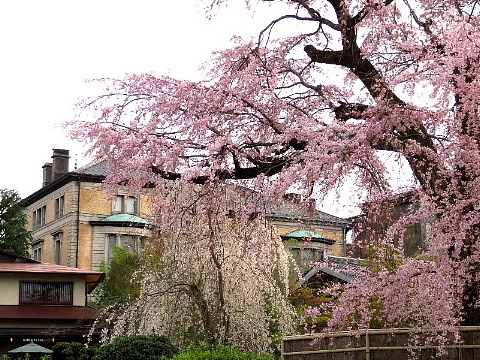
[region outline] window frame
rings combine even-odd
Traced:
[[[59,265],[61,264],[62,256],[62,248],[63,232],[59,232],[52,234],[54,248],[54,252],[55,258],[54,257],[55,264]]]
[[[39,228],[45,225],[46,223],[46,205],[44,205],[40,207],[33,211],[32,220],[32,226],[34,230]]]
[[[129,195],[123,195],[117,194],[113,202],[113,213],[122,213],[138,215],[139,213],[139,209],[138,198],[137,196]],[[132,200],[133,202],[133,209],[128,209],[132,207],[130,203]]]
[[[74,281],[47,281],[27,280],[25,281],[20,281],[19,286],[19,305],[73,305],[74,299]]]
[[[55,219],[57,219],[61,217],[65,214],[65,195],[62,195],[55,199]]]
[[[113,250],[114,246],[118,246],[123,248],[135,254],[140,254],[145,251],[146,243],[146,236],[121,233],[107,233],[106,236],[106,244],[105,259],[109,265],[113,258]],[[133,247],[131,246],[125,247],[126,240],[127,236],[132,244],[133,242]]]
[[[42,262],[43,252],[43,248],[44,240],[42,239],[38,240],[32,245],[32,253],[33,259],[37,261]]]

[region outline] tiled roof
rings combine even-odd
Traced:
[[[369,270],[365,267],[363,259],[331,256],[327,256],[323,262],[319,262],[313,265],[309,272],[308,271],[297,285],[301,286],[320,271],[333,276],[345,282],[350,283],[363,276]]]
[[[86,166],[80,168],[73,171],[75,173],[90,175],[98,176],[102,176],[107,177],[110,173],[107,166],[107,161],[105,160],[99,160],[101,161],[96,161],[86,165]]]
[[[51,274],[74,275],[84,276],[87,284],[87,293],[91,292],[104,277],[104,273],[96,271],[76,268],[53,264],[36,262],[35,263],[19,262],[0,262],[0,273],[11,273],[34,274]]]
[[[280,220],[292,220],[307,219],[312,222],[328,222],[332,223],[343,224],[349,227],[351,223],[349,220],[342,218],[317,210],[311,210],[306,202],[298,202],[283,200],[278,203],[270,207],[269,217]]]
[[[37,261],[29,258],[13,253],[0,249],[0,263],[3,262],[15,262],[40,263]]]
[[[91,270],[82,269],[59,265],[47,263],[43,263],[37,262],[38,263],[6,262],[0,262],[0,273],[38,273],[59,274],[82,275],[96,275],[100,276],[103,273]]]

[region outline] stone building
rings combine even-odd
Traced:
[[[380,201],[365,203],[361,206],[362,214],[351,219],[352,220],[353,230],[352,238],[354,239],[353,249],[353,256],[366,258],[370,257],[369,252],[374,252],[378,251],[377,245],[380,239],[384,238],[391,227],[403,217],[407,217],[415,213],[419,207],[419,201],[412,192],[405,192]],[[394,245],[403,249],[403,255],[407,257],[413,257],[423,252],[426,248],[429,235],[429,230],[433,220],[428,218],[405,223],[400,229],[401,231],[395,234]]]
[[[268,216],[278,233],[281,237],[286,248],[291,252],[299,267],[303,274],[310,269],[313,263],[325,260],[327,256],[346,256],[347,236],[347,232],[352,228],[351,224],[348,220],[317,210],[315,202],[309,199],[306,204],[296,195],[288,194],[282,202],[272,208]]]
[[[32,255],[34,259],[41,261],[86,269],[99,270],[103,261],[107,262],[111,259],[113,246],[118,245],[136,251],[141,251],[149,234],[150,224],[153,204],[147,187],[139,196],[130,195],[126,189],[122,190],[113,198],[109,198],[105,190],[99,187],[109,173],[105,161],[90,164],[82,168],[69,171],[69,150],[54,149],[51,163],[46,163],[43,167],[43,186],[25,199],[29,230],[33,231]],[[270,207],[267,215],[286,245],[290,249],[302,270],[307,271],[312,263],[323,260],[326,255],[345,256],[346,232],[351,229],[350,221],[316,210],[314,202],[303,203],[298,195],[289,195]]]
[[[40,189],[24,199],[28,220],[28,229],[33,231],[32,255],[35,260],[85,269],[99,270],[103,261],[108,261],[112,256],[112,249],[115,244],[140,252],[149,232],[149,218],[152,204],[146,191],[138,196],[134,196],[122,190],[113,198],[108,197],[106,191],[99,187],[108,173],[105,162],[93,163],[70,172],[69,167],[69,150],[54,149],[51,163],[46,163],[43,167],[43,184]]]

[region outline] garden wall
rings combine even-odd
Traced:
[[[420,332],[409,329],[384,329],[378,330],[374,329],[351,332],[290,336],[283,338],[282,355],[284,360],[408,360],[412,358],[412,353],[417,354],[420,360],[432,359],[449,360],[457,359],[466,360],[480,359],[480,326],[473,327],[458,327],[460,342],[455,341],[455,334],[449,333],[444,344],[439,344],[437,332]]]

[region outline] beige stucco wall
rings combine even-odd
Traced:
[[[97,187],[85,187],[81,189],[80,204],[80,211],[83,213],[103,215],[111,215],[113,211],[113,200],[109,198],[105,190],[102,190]],[[139,215],[142,217],[149,217],[153,211],[153,204],[152,197],[145,192],[138,196]],[[125,188],[119,189],[119,194],[124,195],[129,194]]]
[[[43,241],[42,262],[51,263],[55,263],[55,246],[54,235],[58,233],[62,233],[61,254],[61,265],[67,265],[67,261],[69,256],[69,247],[70,227],[67,225],[61,227],[57,227],[54,232],[44,234],[40,237]]]
[[[0,292],[0,305],[18,305],[19,301],[19,277],[10,274],[6,275],[4,274],[0,274],[1,291]]]
[[[85,281],[83,277],[67,275],[47,274],[15,274],[0,274],[0,282],[1,286],[0,297],[0,305],[19,305],[19,287],[20,281],[33,281],[37,280],[42,281],[73,281],[74,283],[73,306],[85,306]]]
[[[28,209],[26,210],[25,210],[27,222],[26,225],[28,231],[32,231],[33,227],[32,226],[32,211],[29,211]]]

